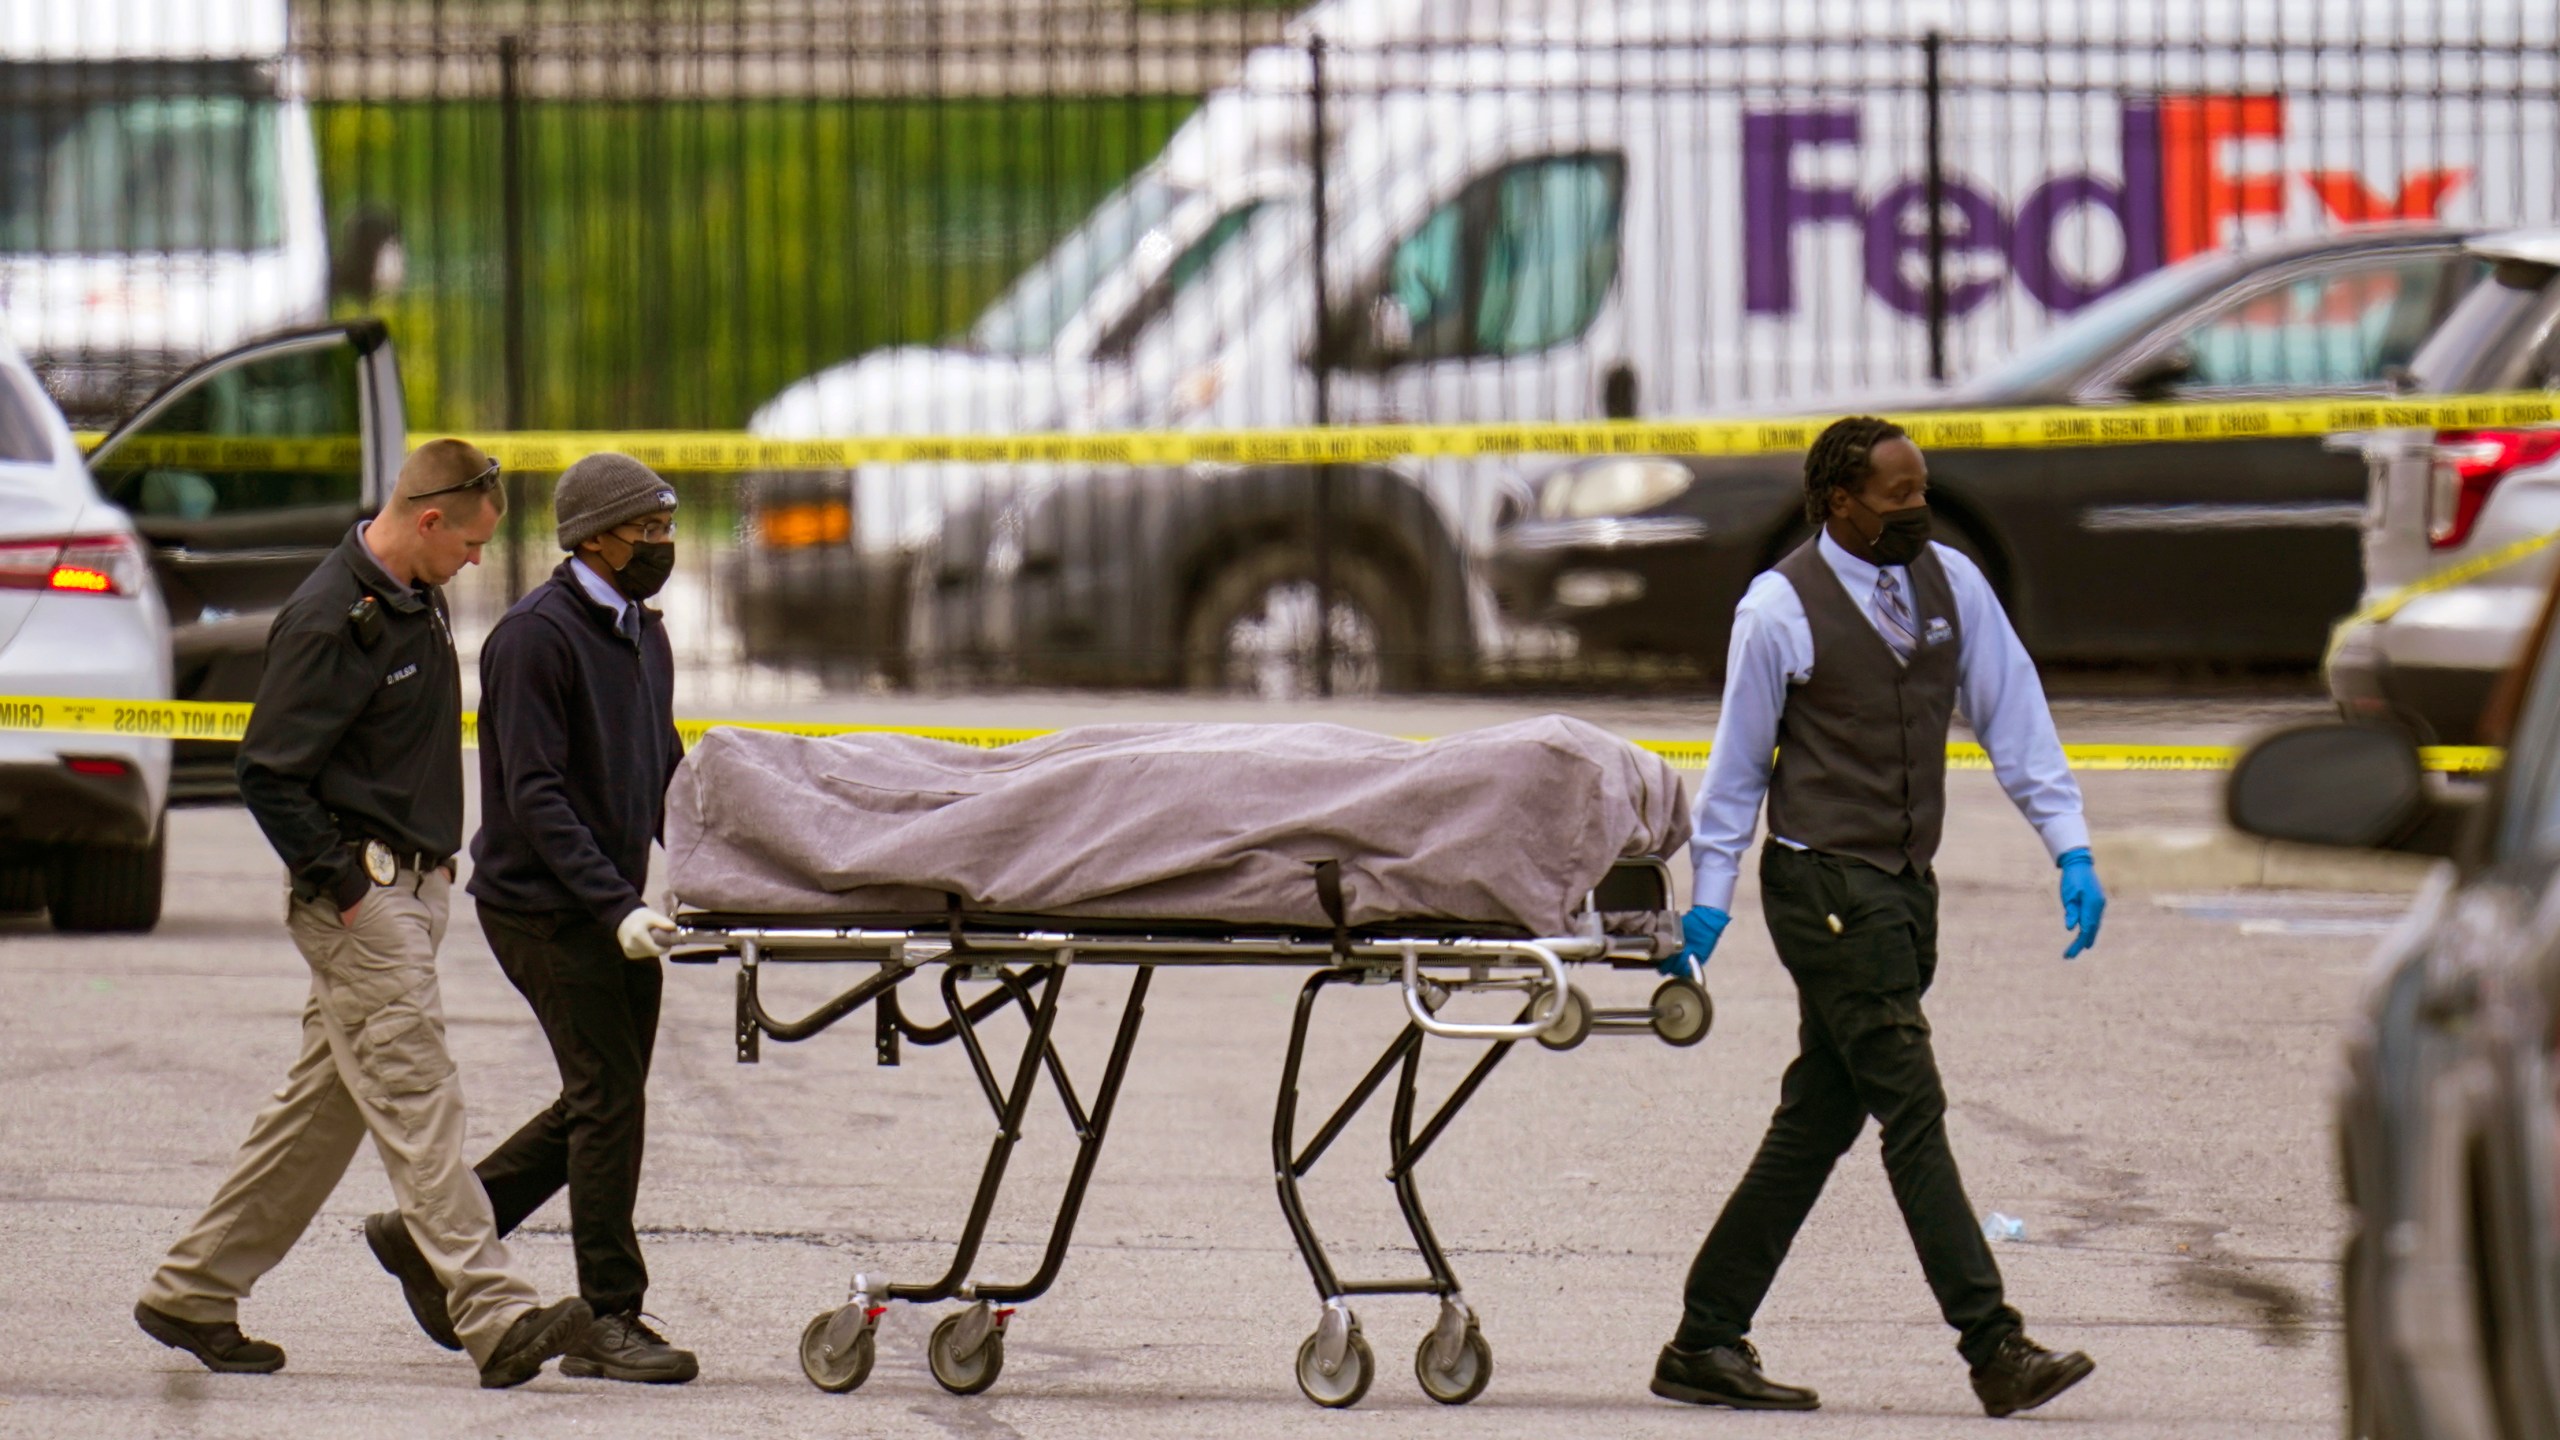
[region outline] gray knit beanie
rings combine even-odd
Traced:
[[[563,550],[575,550],[579,543],[635,518],[676,508],[678,498],[672,486],[643,462],[620,452],[599,452],[580,459],[561,475],[554,492],[558,543]]]

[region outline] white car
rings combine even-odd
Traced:
[[[99,493],[65,420],[16,348],[0,339],[0,697],[59,696],[165,700],[171,688],[170,625],[144,544],[129,516]],[[72,931],[146,931],[157,922],[161,903],[171,742],[136,736],[0,731],[0,911],[50,910],[57,928]]]
[[[2390,602],[2415,584],[2560,528],[2560,427],[2477,427],[2445,430],[2389,429],[2357,437],[2368,467],[2368,500],[2363,525],[2364,609]],[[2560,549],[2547,548],[2458,583],[2407,598],[2378,620],[2354,624],[2339,638],[2327,667],[2328,686],[2346,716],[2397,725],[2425,743],[2479,743],[2485,708],[2543,611]],[[2491,269],[2440,324],[2411,361],[2410,387],[2416,397],[2560,389],[2560,230],[2543,229],[2476,238],[2466,247]]]
[[[379,508],[405,452],[405,417],[395,351],[380,323],[360,320],[287,331],[242,345],[179,376],[105,437],[85,462],[61,412],[47,399],[22,355],[0,337],[0,706],[28,703],[26,697],[246,700],[254,694],[273,613],[358,520]],[[166,806],[173,790],[173,743],[164,738],[0,730],[0,913],[49,909],[57,930],[148,931],[161,912]],[[178,793],[208,798],[228,793],[234,745],[176,741]],[[198,442],[288,440],[319,443],[232,452]]]

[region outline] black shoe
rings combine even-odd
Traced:
[[[186,1321],[138,1302],[133,1313],[141,1330],[164,1345],[192,1353],[210,1372],[268,1374],[284,1368],[286,1357],[282,1349],[272,1343],[246,1338],[234,1322],[203,1324]]]
[[[2004,1338],[1990,1363],[1972,1369],[1972,1386],[1990,1418],[2001,1418],[2045,1404],[2092,1373],[2095,1363],[2081,1352],[2055,1354],[2018,1332]]]
[[[568,1376],[657,1384],[681,1384],[697,1377],[698,1365],[694,1353],[671,1346],[636,1310],[598,1317],[585,1336],[562,1360],[561,1372]]]
[[[594,1318],[586,1301],[573,1297],[531,1310],[517,1319],[481,1367],[481,1387],[492,1389],[509,1388],[524,1383],[540,1373],[544,1363],[577,1345]]]
[[[463,1348],[450,1319],[445,1288],[416,1245],[402,1215],[397,1211],[372,1214],[363,1223],[363,1234],[376,1260],[401,1284],[407,1305],[419,1326],[432,1341],[446,1349],[458,1351]]]
[[[1820,1407],[1814,1390],[1771,1382],[1761,1372],[1758,1352],[1747,1340],[1692,1353],[1667,1344],[1662,1350],[1650,1388],[1654,1395],[1689,1403],[1751,1409],[1810,1411]]]

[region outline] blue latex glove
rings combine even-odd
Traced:
[[[1677,954],[1657,962],[1657,970],[1664,974],[1700,980],[1704,969],[1730,919],[1729,912],[1709,906],[1694,906],[1682,916],[1683,947]]]
[[[2091,853],[2085,846],[2067,851],[2057,861],[2061,871],[2060,890],[2064,924],[2078,932],[2062,957],[2067,960],[2076,958],[2096,943],[2106,904],[2105,893],[2097,877]]]

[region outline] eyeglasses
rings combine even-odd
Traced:
[[[630,543],[663,543],[674,539],[678,526],[673,519],[642,525],[636,538],[622,533],[627,527],[640,522],[627,522],[621,526],[617,526],[610,532]]]
[[[485,469],[476,475],[462,482],[437,489],[417,493],[408,498],[413,502],[450,494],[494,488],[498,483],[502,468],[499,461],[491,459]]]

